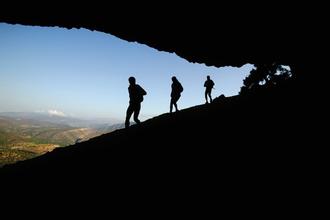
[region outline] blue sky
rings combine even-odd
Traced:
[[[185,108],[204,103],[204,89],[203,84],[209,74],[215,83],[215,89],[212,94],[215,98],[223,93],[227,96],[236,95],[242,85],[242,81],[254,66],[249,64],[240,68],[226,67],[222,68],[208,67],[202,64],[190,63],[173,53],[161,52],[142,44],[124,41],[108,34],[84,29],[70,29],[25,26],[0,23],[0,112],[41,111],[57,111],[74,117],[105,118],[116,118],[123,121],[128,103],[128,76],[135,76],[137,81],[148,93],[143,102],[140,117],[143,120],[169,111],[171,77],[175,75],[184,87],[184,91],[178,103],[179,109]]]

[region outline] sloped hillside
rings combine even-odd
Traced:
[[[73,203],[79,206],[79,210],[75,210],[75,214],[80,212],[83,206],[89,211],[91,203],[109,214],[109,210],[118,206],[124,213],[130,210],[153,210],[158,213],[167,213],[170,206],[193,215],[198,212],[201,216],[217,212],[220,206],[232,214],[245,216],[249,213],[284,215],[288,210],[295,214],[315,201],[315,192],[321,195],[323,189],[318,187],[326,176],[326,155],[320,147],[322,142],[311,131],[317,129],[311,113],[314,106],[311,101],[306,104],[306,95],[300,87],[289,83],[280,87],[245,95],[215,100],[213,104],[197,106],[172,114],[164,114],[127,129],[123,129],[65,148],[59,148],[40,157],[6,166],[0,169],[1,187],[10,199],[25,198],[29,199],[41,195],[40,201],[59,201],[64,204],[59,209],[65,208],[71,211]],[[200,209],[208,209],[213,212],[206,213]]]
[[[41,157],[4,167],[1,171],[2,175],[19,177],[47,177],[56,179],[93,177],[98,178],[108,178],[106,174],[110,174],[115,179],[136,175],[150,178],[154,175],[176,176],[181,178],[186,175],[195,176],[213,177],[224,172],[231,175],[243,174],[252,175],[265,172],[269,173],[274,171],[288,173],[290,169],[302,159],[301,155],[305,155],[304,147],[295,145],[296,139],[307,139],[305,124],[295,112],[301,111],[303,104],[299,91],[293,90],[291,85],[284,84],[281,88],[276,88],[245,95],[225,98],[218,98],[212,104],[197,106],[171,114],[167,113],[146,121],[138,126],[134,125],[128,129],[122,129],[67,148],[59,148]]]

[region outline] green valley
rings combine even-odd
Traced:
[[[58,147],[63,147],[71,145],[77,142],[85,141],[89,139],[114,130],[121,126],[108,126],[74,127],[61,122],[62,123],[57,123],[33,119],[27,119],[23,117],[15,117],[1,116],[0,114],[0,166],[10,163],[35,157],[50,151]]]

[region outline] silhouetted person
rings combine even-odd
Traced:
[[[172,113],[173,105],[175,106],[176,111],[178,111],[177,102],[179,99],[183,90],[183,88],[181,84],[177,79],[175,76],[173,77],[172,78],[172,82],[171,89],[172,87],[171,94],[170,111],[170,113]]]
[[[126,116],[125,124],[125,128],[128,128],[130,124],[130,119],[132,114],[134,113],[134,117],[133,115],[134,120],[138,125],[140,122],[138,118],[141,107],[141,103],[143,100],[143,96],[147,94],[145,90],[140,86],[137,83],[136,85],[136,81],[134,77],[129,77],[129,84],[130,84],[128,88],[130,101],[129,100],[129,105],[127,109]]]
[[[214,84],[213,80],[210,79],[210,76],[207,76],[207,79],[204,84],[204,87],[206,87],[205,92],[205,99],[207,104],[208,102],[208,98],[207,98],[208,96],[210,100],[210,104],[213,101],[211,95],[212,90],[215,84]]]

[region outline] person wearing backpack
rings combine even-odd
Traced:
[[[182,91],[183,93],[183,88],[181,84],[174,75],[172,78],[171,93],[170,109],[170,113],[172,113],[173,106],[173,104],[175,108],[177,112],[178,111],[177,102],[181,96]]]
[[[209,75],[208,74],[207,79],[204,84],[205,89],[206,87],[205,92],[205,96],[206,104],[208,104],[209,102],[208,103],[208,98],[209,96],[210,102],[211,104],[212,103],[212,99],[211,94],[213,88],[215,84],[214,84],[213,80],[211,80]]]
[[[133,77],[129,77],[129,84],[130,84],[128,88],[129,96],[130,99],[128,108],[127,108],[125,124],[125,128],[128,128],[130,124],[130,119],[132,114],[134,113],[134,115],[133,117],[136,124],[140,124],[140,120],[138,118],[140,111],[141,107],[141,103],[143,100],[143,96],[147,94],[146,92],[140,85],[136,84],[136,79]]]

